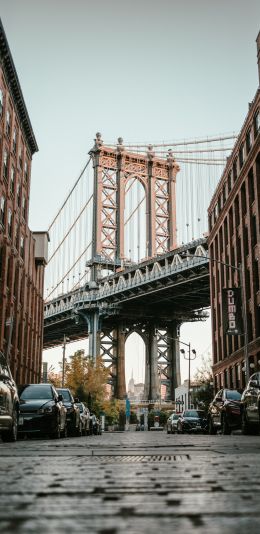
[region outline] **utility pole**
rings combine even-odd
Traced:
[[[66,346],[66,342],[69,341],[69,337],[68,339],[64,333],[63,342],[63,350],[62,367],[62,387],[64,387],[65,373],[65,358]]]

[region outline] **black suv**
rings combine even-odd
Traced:
[[[19,399],[16,385],[12,377],[10,369],[4,354],[0,351],[0,434],[3,441],[16,441],[17,437],[17,429],[19,413]]]
[[[243,434],[256,433],[259,431],[260,427],[260,372],[258,372],[253,374],[250,378],[242,395],[241,402],[242,400],[242,430]]]
[[[237,390],[229,389],[220,389],[217,393],[214,399],[209,406],[208,413],[208,428],[209,434],[216,434],[217,430],[221,429],[222,433],[226,435],[231,433],[231,429],[237,429],[241,427],[241,394]]]
[[[80,411],[71,393],[70,389],[66,388],[57,388],[58,394],[62,395],[63,401],[62,401],[67,411],[67,430],[70,435],[82,435],[82,424],[80,416]]]

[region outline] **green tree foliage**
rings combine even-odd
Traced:
[[[207,410],[209,405],[213,398],[213,382],[212,365],[212,361],[210,356],[206,357],[202,357],[202,362],[201,366],[197,371],[194,378],[197,383],[199,387],[198,387],[197,391],[193,391],[191,400],[194,405],[199,408],[200,407]]]

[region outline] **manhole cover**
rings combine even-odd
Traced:
[[[105,455],[96,456],[94,455],[90,458],[104,462],[109,462],[132,463],[141,463],[162,462],[181,461],[186,460],[190,460],[190,455]]]

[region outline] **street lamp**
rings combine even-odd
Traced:
[[[250,370],[248,352],[248,328],[247,324],[246,301],[246,290],[244,282],[244,264],[243,260],[238,267],[233,265],[216,259],[209,256],[206,257],[210,261],[218,263],[234,270],[238,272],[239,276],[242,294],[242,309],[244,328],[244,353],[245,373],[245,377],[246,381],[249,380],[250,374]],[[185,257],[190,257],[192,258],[197,257],[201,258],[202,256],[194,254],[184,253]]]
[[[64,335],[63,342],[63,350],[62,367],[62,387],[64,387],[65,373],[65,360],[66,342],[71,340],[69,339],[71,338],[66,337],[65,333]]]
[[[190,343],[188,343],[188,344],[182,341],[178,340],[179,342],[180,343],[188,347],[188,357],[185,356],[186,352],[185,353],[185,349],[180,349],[180,352],[183,354],[184,358],[184,359],[188,360],[189,363],[188,368],[188,409],[190,409],[190,362],[196,358],[196,353],[195,349],[191,349]]]

